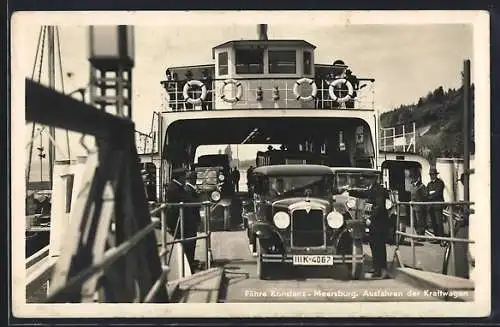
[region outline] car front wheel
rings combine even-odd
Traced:
[[[255,248],[256,248],[258,252],[257,263],[257,275],[260,280],[268,279],[270,277],[270,273],[269,269],[270,263],[263,262],[263,258],[262,256],[264,252],[264,249],[259,238],[257,237],[256,236],[255,244]]]
[[[352,262],[350,266],[350,274],[351,278],[355,280],[359,280],[362,279],[363,275],[363,262]],[[358,255],[363,255],[363,251],[362,242],[360,241],[355,240],[352,244],[352,251],[353,261],[354,261],[354,257]]]

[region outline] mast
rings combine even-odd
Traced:
[[[55,53],[54,30],[54,26],[47,26],[48,44],[48,70],[49,84],[49,88],[55,89]],[[49,181],[52,188],[53,182],[53,170],[55,159],[55,143],[54,145],[55,137],[55,129],[53,126],[49,126],[49,133],[50,137],[49,144]]]

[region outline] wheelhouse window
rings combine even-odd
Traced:
[[[303,54],[303,72],[305,75],[309,75],[312,74],[312,58],[311,52],[307,51],[304,51]]]
[[[218,65],[219,75],[227,75],[228,73],[228,53],[226,52],[222,52],[218,54]]]
[[[236,50],[235,55],[236,53],[236,74],[263,74],[263,65],[264,51],[261,49],[254,49],[250,50],[247,49],[243,50]]]
[[[275,50],[268,52],[269,62],[269,73],[281,73],[296,74],[296,50]]]

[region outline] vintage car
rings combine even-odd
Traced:
[[[210,222],[211,230],[229,230],[236,225],[241,224],[241,201],[236,197],[226,195],[223,188],[226,178],[223,173],[224,171],[223,167],[218,166],[214,167],[195,167],[196,179],[196,187],[202,201],[208,201],[212,202],[210,209]],[[201,218],[205,219],[206,214],[204,206],[200,210]]]
[[[270,278],[280,265],[333,267],[339,264],[347,264],[351,279],[362,279],[364,258],[362,244],[365,224],[363,220],[353,219],[348,212],[342,214],[333,203],[332,187],[334,174],[329,167],[320,165],[274,165],[261,167],[254,169],[255,183],[254,206],[253,218],[248,220],[248,234],[251,246],[257,254],[257,273],[260,279]]]
[[[371,225],[370,216],[372,204],[367,201],[368,191],[374,179],[378,178],[382,172],[375,169],[367,168],[345,167],[331,167],[332,170],[335,175],[333,186],[334,199],[336,203],[346,203],[345,210],[349,211],[351,216],[364,220],[366,224],[365,231],[365,238],[369,237],[370,223]],[[389,192],[390,195],[386,202],[386,207],[389,211],[389,219],[388,242],[394,242],[395,238],[396,216],[396,207],[394,204],[396,200],[393,193]]]

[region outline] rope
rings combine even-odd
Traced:
[[[39,35],[38,38],[37,47],[36,51],[35,58],[32,71],[31,78],[32,79],[34,78],[37,62],[38,57],[40,48],[40,44],[42,36],[42,32],[44,31],[44,27],[40,27]]]
[[[63,94],[65,93],[64,82],[63,72],[62,65],[62,57],[61,52],[60,37],[59,28],[60,27],[56,26],[56,31],[57,47],[59,63],[59,69],[61,81],[61,86]],[[68,159],[71,160],[70,144],[69,135],[69,131],[67,130],[65,131],[66,137],[67,147]]]
[[[34,75],[36,67],[39,52],[41,49],[40,58],[40,62],[37,81],[40,81],[41,77],[41,73],[43,64],[43,59],[45,43],[46,26],[42,26],[40,29],[36,52],[33,69],[32,74],[32,78],[34,81]],[[31,169],[33,150],[33,146],[35,134],[35,124],[33,121],[32,126],[31,139],[32,141],[30,145],[28,164],[26,175],[26,186],[28,186],[29,181],[31,173]],[[41,48],[40,47],[40,41],[42,41]]]

